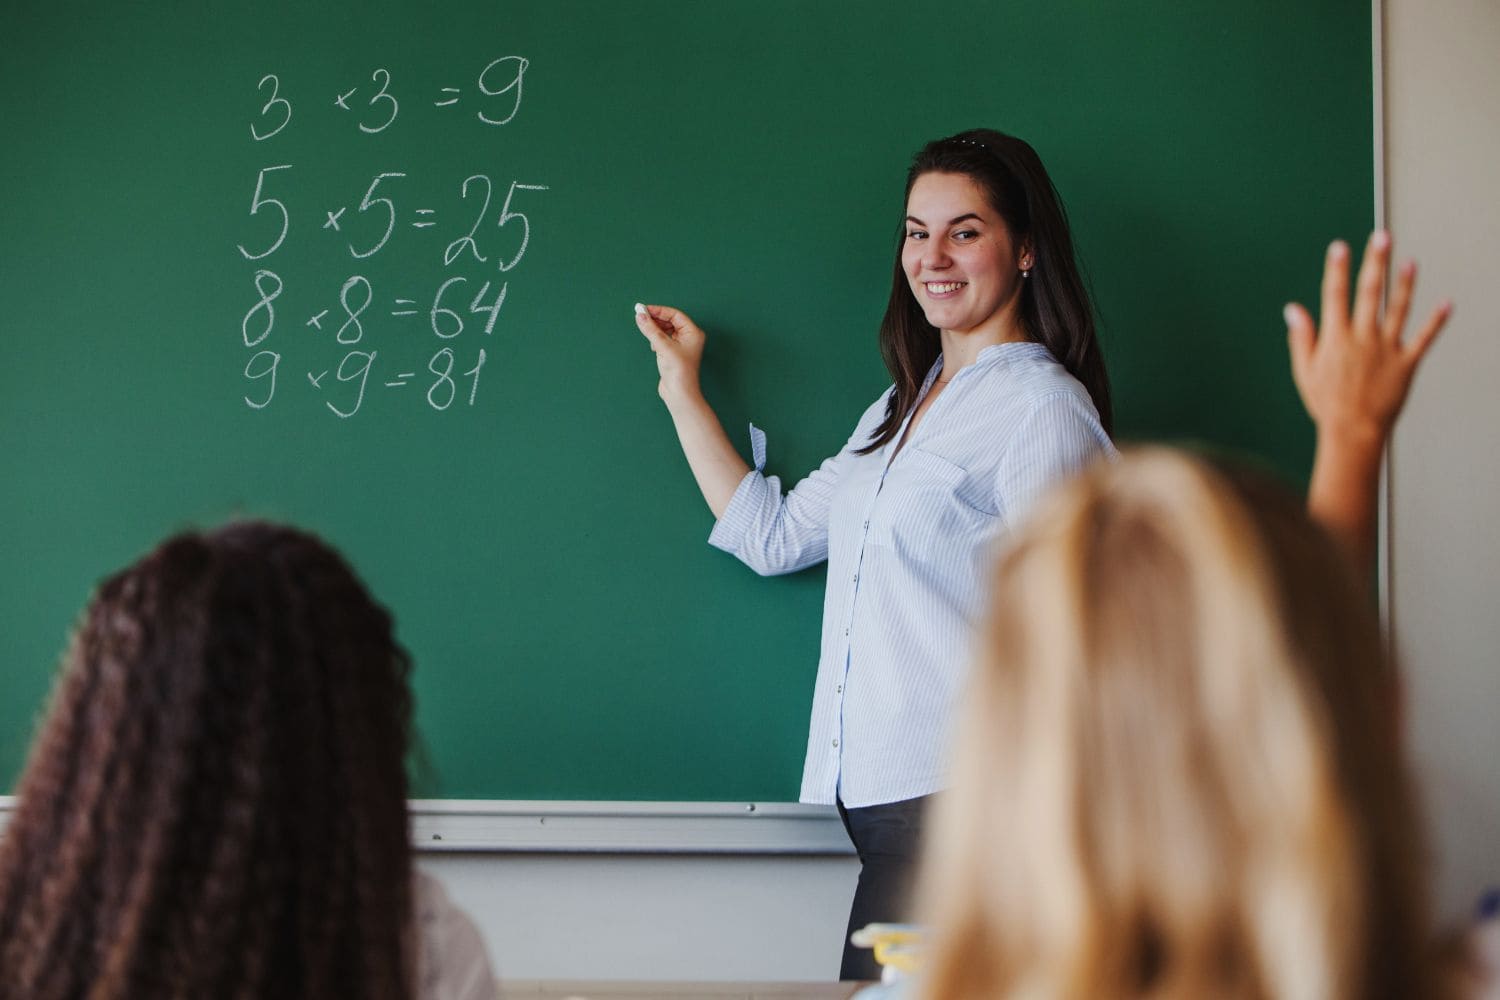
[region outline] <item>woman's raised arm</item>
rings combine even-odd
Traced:
[[[706,338],[704,333],[684,312],[668,306],[636,304],[636,324],[656,355],[660,379],[658,390],[670,413],[683,451],[706,502],[716,518],[721,517],[750,467],[732,445],[719,419],[701,392],[699,371]]]

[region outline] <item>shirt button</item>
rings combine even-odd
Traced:
[[[843,634],[847,637],[850,633],[849,627],[845,627],[843,630]]]
[[[857,584],[859,579],[859,575],[857,573],[853,575],[853,582]]]
[[[863,529],[868,530],[870,522],[867,518],[863,523]]]
[[[836,738],[832,741],[832,745],[835,749],[839,746],[839,742]]]
[[[836,693],[842,693],[842,686],[841,684],[836,687]]]

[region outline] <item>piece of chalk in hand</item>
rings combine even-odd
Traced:
[[[634,306],[634,311],[638,314],[642,314],[647,312],[646,307],[641,303],[637,302]]]

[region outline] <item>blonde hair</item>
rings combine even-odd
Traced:
[[[1244,998],[1291,1000],[1435,996],[1425,948],[1428,930],[1415,808],[1395,737],[1392,677],[1367,595],[1334,546],[1281,490],[1159,447],[1096,465],[1044,501],[998,563],[986,632],[956,745],[951,788],[936,805],[922,884],[922,910],[935,935],[925,990],[935,998]]]

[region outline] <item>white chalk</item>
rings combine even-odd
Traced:
[[[642,303],[638,302],[634,306],[634,311],[638,314],[642,314],[647,312],[646,307]]]

